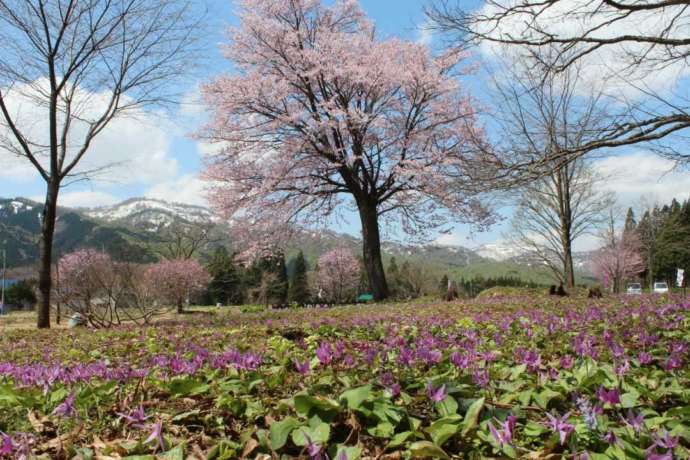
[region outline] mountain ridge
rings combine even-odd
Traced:
[[[89,208],[59,207],[56,234],[56,255],[64,254],[80,247],[91,247],[109,252],[114,258],[145,262],[155,261],[158,256],[153,248],[158,241],[158,233],[166,227],[177,223],[196,224],[209,223],[216,227],[219,235],[225,235],[223,224],[209,209],[199,206],[148,198],[132,198],[113,205]],[[415,245],[388,241],[382,244],[386,265],[393,256],[401,263],[408,261],[424,267],[430,273],[440,278],[444,273],[454,277],[491,276],[513,276],[536,282],[549,283],[542,267],[524,267],[512,260],[492,260],[466,247],[435,244]],[[19,266],[34,264],[37,259],[37,244],[40,231],[40,204],[25,198],[0,198],[0,243],[7,241],[9,265]],[[335,247],[346,246],[359,255],[362,240],[354,236],[325,229],[317,231],[306,230],[300,233],[287,249],[288,258],[294,256],[298,250],[302,250],[313,265],[320,254]],[[229,237],[224,236],[221,245],[232,246]]]

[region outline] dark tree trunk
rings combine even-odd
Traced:
[[[39,301],[37,315],[37,328],[50,328],[50,312],[52,281],[51,276],[54,234],[57,215],[57,202],[59,190],[59,185],[51,182],[47,184],[46,197],[43,212],[40,244],[39,249]]]
[[[574,266],[573,261],[571,240],[569,235],[563,240],[564,260],[564,274],[565,282],[567,289],[572,290],[575,285]]]
[[[363,248],[363,255],[365,268],[374,299],[378,301],[383,300],[388,297],[389,293],[382,260],[380,235],[378,223],[378,215],[376,206],[368,204],[359,204],[359,210],[362,226]]]
[[[177,300],[177,312],[178,314],[182,314],[184,313],[183,298],[182,300],[181,298]]]
[[[563,270],[564,282],[568,290],[572,291],[575,285],[574,267],[572,253],[572,234],[573,218],[571,204],[571,172],[570,168],[567,164],[558,169],[555,176],[555,180],[557,188],[557,195],[559,203],[560,233],[561,244],[563,253]]]

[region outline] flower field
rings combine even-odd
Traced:
[[[209,314],[189,315],[149,327],[122,327],[111,330],[11,331],[0,338],[0,458],[165,458],[169,459],[296,458],[351,460],[358,458],[626,458],[669,459],[690,457],[690,301],[645,297],[587,301],[583,299],[535,299],[517,297],[476,300],[471,302],[392,305],[253,313],[215,311]]]

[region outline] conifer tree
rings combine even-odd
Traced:
[[[289,288],[288,297],[289,301],[301,304],[307,303],[310,297],[307,274],[307,264],[302,251],[301,250],[295,258],[294,267],[294,274]]]
[[[244,288],[242,280],[242,274],[239,268],[233,262],[232,258],[225,247],[220,247],[216,249],[208,266],[208,270],[212,278],[208,291],[209,299],[212,304],[220,303],[224,305],[237,305],[243,303],[244,299]]]

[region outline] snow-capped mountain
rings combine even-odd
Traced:
[[[7,217],[11,215],[17,215],[23,212],[28,211],[32,211],[36,207],[36,203],[22,198],[18,198],[10,200],[0,200],[0,218]]]
[[[515,259],[525,254],[524,250],[516,245],[503,242],[496,242],[483,245],[475,249],[475,252],[482,257],[497,261],[505,261]]]
[[[148,198],[134,198],[114,205],[82,210],[84,215],[110,223],[119,223],[152,231],[156,231],[178,221],[184,221],[188,223],[201,223],[214,222],[216,219],[214,215],[208,208],[186,204],[174,203]]]

